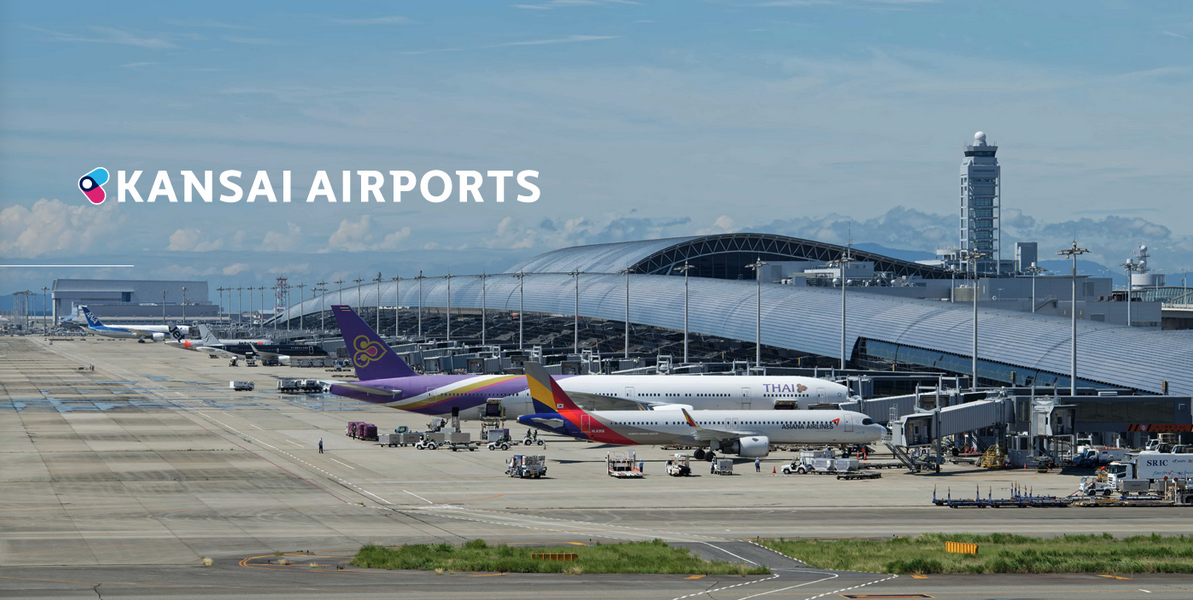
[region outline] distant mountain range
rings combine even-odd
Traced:
[[[880,254],[893,258],[910,261],[931,260],[937,258],[933,252],[890,248],[873,243],[854,244],[856,249]],[[1126,285],[1125,273],[1117,269],[1111,269],[1099,263],[1083,260],[1077,260],[1078,273],[1101,277],[1110,276],[1115,285]],[[1072,262],[1064,260],[1043,260],[1038,262],[1039,266],[1047,269],[1046,275],[1068,275]]]

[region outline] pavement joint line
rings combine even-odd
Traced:
[[[778,579],[781,575],[775,574],[770,577],[736,584],[719,588],[699,592],[677,597],[672,600],[682,600],[693,597],[700,596],[753,584]]]
[[[840,589],[810,597],[806,600],[813,600],[827,596],[837,594],[841,592],[860,588],[888,581],[900,577],[896,574],[889,577],[850,587]]]

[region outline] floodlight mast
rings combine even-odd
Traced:
[[[975,390],[978,386],[978,307],[979,285],[979,274],[977,270],[977,265],[978,261],[989,257],[990,253],[976,251],[966,253],[966,259],[970,265],[970,271],[973,276],[973,300],[972,335],[972,378],[971,387]]]
[[[1145,268],[1142,264],[1134,262],[1134,260],[1129,258],[1126,262],[1121,265],[1126,269],[1126,277],[1127,281],[1126,288],[1127,314],[1127,328],[1132,326],[1131,310],[1132,306],[1132,285],[1133,273],[1141,271]]]
[[[567,274],[573,277],[575,286],[574,320],[574,354],[579,354],[578,346],[579,312],[579,276],[585,272],[579,270],[579,267]]]
[[[1072,259],[1071,274],[1072,285],[1071,306],[1071,345],[1070,368],[1070,396],[1076,396],[1077,364],[1077,357],[1076,288],[1077,272],[1076,261],[1078,256],[1089,252],[1089,250],[1079,247],[1074,239],[1071,247],[1057,252],[1058,255],[1067,256]],[[1130,281],[1128,281],[1128,299],[1130,291]]]
[[[757,284],[757,300],[756,323],[756,359],[755,368],[761,367],[761,292],[762,272],[761,268],[769,263],[763,262],[759,256],[755,262],[744,266],[755,271]]]
[[[683,265],[675,269],[683,273],[684,277],[684,357],[683,361],[685,365],[689,363],[689,323],[688,319],[689,313],[689,271],[695,267],[686,262]]]

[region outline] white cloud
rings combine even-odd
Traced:
[[[247,235],[244,230],[238,230],[233,236],[231,240],[231,248],[234,250],[243,250],[245,247],[245,243]]]
[[[113,240],[122,220],[118,216],[117,208],[110,203],[99,206],[85,205],[68,205],[58,200],[39,199],[29,208],[19,205],[9,207],[0,212],[0,255],[15,257],[34,257],[61,252],[76,253],[92,249],[102,243]]]
[[[724,233],[734,232],[739,230],[739,228],[734,228],[734,221],[729,215],[721,215],[716,219],[711,227],[699,229],[695,232],[700,235]]]
[[[212,251],[221,249],[223,245],[223,241],[219,239],[211,239],[204,236],[200,230],[193,228],[179,229],[170,235],[167,251],[200,252]]]
[[[287,222],[287,230],[285,233],[273,231],[268,231],[265,235],[261,244],[258,248],[259,251],[290,252],[297,251],[303,248],[305,240],[300,226],[292,222]]]
[[[273,274],[279,274],[283,275],[288,274],[294,274],[305,273],[309,271],[310,265],[309,263],[302,263],[300,264],[290,264],[282,266],[273,267],[268,270],[268,273]]]
[[[63,32],[29,26],[28,29],[49,35],[46,41],[107,43],[136,46],[150,48],[176,48],[177,46],[161,37],[148,37],[113,28],[97,26],[90,26],[95,35],[86,35]]]
[[[555,38],[502,43],[483,47],[484,48],[493,48],[517,46],[524,46],[545,45],[565,43],[571,43],[606,40],[618,38],[618,36],[573,35],[572,35],[562,38]]]
[[[336,251],[359,252],[372,249],[373,236],[371,232],[372,225],[369,215],[364,215],[357,221],[343,220],[338,228],[329,238],[327,247],[320,252]]]
[[[390,250],[397,249],[403,241],[407,239],[412,234],[412,229],[407,226],[393,232],[389,234],[385,237],[380,245],[380,249],[386,249]]]
[[[250,270],[251,267],[245,263],[235,263],[222,269],[222,274],[226,276],[234,276],[246,271]]]

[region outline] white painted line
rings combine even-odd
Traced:
[[[741,560],[749,563],[753,565],[758,565],[758,563],[745,558],[719,547],[707,542],[701,542],[715,549],[730,555]]]
[[[678,597],[672,600],[681,600],[692,597],[698,596],[709,595],[715,592],[731,589],[748,585],[777,579],[781,576],[775,574],[768,578],[755,580],[714,589],[686,595]]]
[[[289,443],[293,444],[300,447],[306,447],[296,442],[290,441],[292,440],[287,439],[286,441]]]
[[[840,576],[836,574],[831,574],[831,576],[820,579],[782,588],[748,596],[738,599],[739,600],[745,600],[771,594],[821,582],[833,579]]]
[[[1138,590],[1147,593],[1151,593],[1153,592],[1143,589]]]
[[[429,504],[435,504],[423,497],[413,493],[406,490],[403,490],[404,493],[408,494],[426,502]]]
[[[333,458],[331,458],[332,461],[342,465],[350,469],[356,470],[355,469],[355,467],[353,467],[344,463]]]
[[[263,428],[261,428],[258,426],[254,424],[250,423],[251,426],[259,430],[263,430]]]

